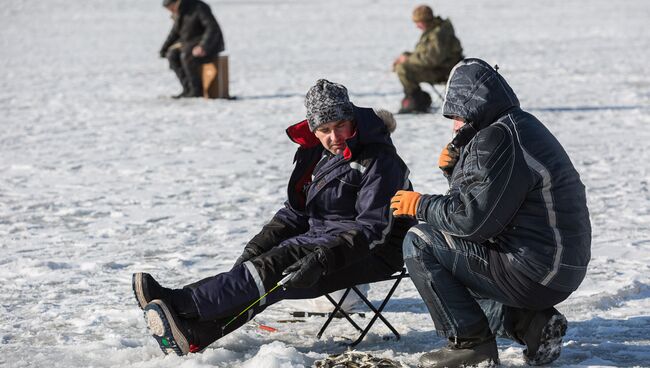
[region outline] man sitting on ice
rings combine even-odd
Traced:
[[[164,353],[173,352],[179,355],[200,351],[211,343],[241,326],[270,305],[283,299],[300,299],[311,298],[355,285],[382,280],[403,268],[402,241],[407,229],[416,223],[413,219],[393,219],[389,210],[390,197],[399,189],[411,189],[407,167],[397,153],[389,134],[396,128],[392,115],[386,111],[354,106],[349,100],[345,86],[320,79],[306,94],[307,119],[286,129],[289,138],[299,145],[294,159],[295,167],[288,183],[288,198],[284,206],[245,247],[243,252],[231,270],[204,279],[179,289],[164,288],[147,273],[133,274],[133,287],[138,304],[144,309],[148,327]],[[285,275],[292,274],[285,286],[264,297]],[[233,320],[242,311],[262,296],[263,297],[249,312]]]

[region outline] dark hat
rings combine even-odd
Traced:
[[[162,4],[165,8],[166,7],[180,0],[163,0]]]
[[[412,18],[414,22],[420,22],[429,23],[433,21],[434,17],[433,13],[432,8],[426,5],[420,5],[415,8],[413,12]]]
[[[347,89],[343,85],[323,79],[319,79],[314,86],[310,88],[306,95],[305,104],[307,111],[306,117],[307,117],[310,129],[313,132],[321,125],[326,123],[343,120],[353,120],[354,116],[354,106],[349,100]]]

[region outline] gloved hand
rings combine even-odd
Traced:
[[[393,211],[393,216],[407,216],[414,217],[416,216],[417,208],[421,195],[419,192],[400,190],[392,197],[390,207]]]
[[[165,50],[161,49],[159,52],[160,59],[161,58],[166,58],[166,56],[167,50]]]
[[[234,268],[247,261],[259,255],[260,253],[254,250],[247,246],[242,253],[235,262],[233,266],[233,268]]]
[[[299,288],[307,288],[313,286],[321,277],[326,269],[327,261],[325,253],[322,248],[316,248],[313,252],[302,258],[284,270],[282,274],[286,275],[295,272],[293,276],[285,284],[285,286]]]
[[[459,149],[450,143],[443,149],[439,157],[438,163],[440,168],[446,176],[450,176],[458,160],[460,153]]]

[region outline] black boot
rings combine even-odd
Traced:
[[[408,95],[403,98],[401,102],[401,106],[398,112],[398,114],[407,114],[414,113],[416,112],[415,105],[416,104],[414,98]]]
[[[201,351],[224,335],[222,321],[200,321],[197,319],[189,319],[181,318],[174,310],[171,306],[164,301],[156,299],[147,304],[144,309],[147,326],[151,333],[158,343],[162,351],[166,354],[173,352],[180,356]]]
[[[413,97],[415,101],[415,108],[416,112],[424,113],[428,113],[430,110],[432,102],[431,96],[426,92],[420,90],[413,93]]]
[[[177,61],[178,64],[170,60],[170,67],[176,75],[182,87],[182,92],[176,95],[170,96],[174,99],[177,99],[191,97],[191,91],[192,85],[191,87],[190,81],[184,69],[180,63],[180,61]]]
[[[418,367],[425,368],[436,368],[449,367],[470,366],[477,365],[484,362],[496,365],[499,364],[498,353],[495,337],[492,337],[479,343],[470,343],[466,342],[450,343],[447,347],[424,354],[420,357]]]
[[[451,338],[447,347],[424,354],[420,357],[419,363],[419,367],[428,368],[471,366],[484,362],[496,365],[499,364],[498,353],[495,336],[490,329],[486,324],[468,337],[459,337]]]
[[[148,273],[134,273],[132,277],[132,287],[136,299],[141,309],[144,309],[147,304],[156,299],[162,300],[175,309],[179,315],[185,318],[194,318],[198,317],[198,310],[192,298],[192,292],[188,289],[171,289],[163,287]]]
[[[428,93],[421,90],[419,90],[409,94],[408,94],[402,99],[400,111],[399,109],[398,114],[421,113],[426,113],[430,111],[432,101],[430,96]]]
[[[561,313],[554,308],[550,308],[545,310],[535,312],[527,325],[526,329],[518,333],[518,337],[525,343],[524,356],[525,361],[530,365],[543,365],[551,363],[558,358],[561,352],[562,338],[565,334],[567,329],[567,320]]]
[[[183,90],[182,92],[176,95],[170,96],[174,99],[177,99],[191,97],[191,96],[188,90]]]

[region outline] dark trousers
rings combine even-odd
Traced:
[[[291,244],[273,248],[269,251],[226,272],[202,280],[186,287],[192,290],[192,297],[199,312],[199,320],[209,322],[217,320],[226,323],[271,289],[283,278],[282,271],[301,258],[313,251],[313,245],[305,244]],[[376,255],[370,255],[347,267],[322,277],[315,285],[309,288],[278,288],[260,301],[246,313],[230,324],[222,333],[227,334],[245,323],[269,306],[284,299],[304,299],[313,298],[355,285],[380,281],[400,270],[402,266],[390,265],[383,258]],[[396,250],[394,259],[401,259],[401,252]]]
[[[170,64],[170,68],[174,71],[182,86],[184,94],[188,94],[195,97],[199,97],[203,95],[201,75],[201,65],[210,62],[216,58],[219,54],[211,53],[203,57],[194,57],[192,54],[192,48],[196,45],[182,45],[184,46],[170,48],[167,52],[166,56]]]
[[[444,234],[427,224],[420,224],[410,229],[405,238],[403,245],[404,259],[412,280],[422,297],[434,322],[437,333],[444,337],[472,338],[489,328],[496,335],[522,342],[518,337],[529,326],[522,326],[519,320],[524,318],[534,310],[542,310],[549,308],[565,299],[569,293],[543,290],[549,297],[541,300],[511,293],[498,285],[490,271],[491,253],[489,247]],[[527,289],[534,290],[542,287],[530,280]]]
[[[421,91],[419,84],[423,82],[433,84],[446,82],[450,71],[453,67],[424,67],[404,62],[395,66],[395,70],[402,85],[406,96],[412,96]]]

